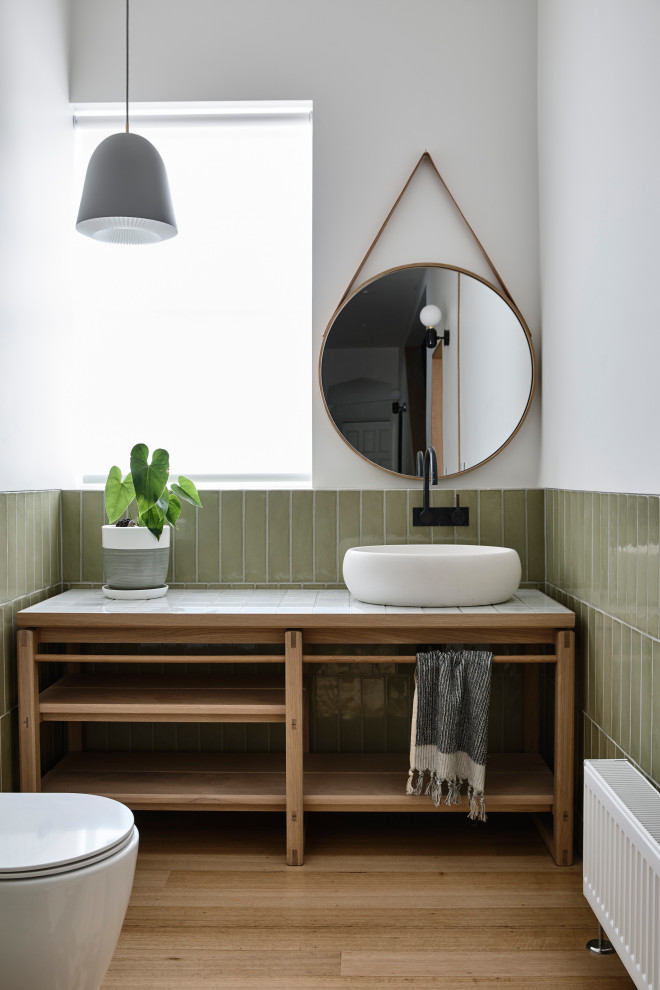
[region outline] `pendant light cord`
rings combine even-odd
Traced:
[[[126,0],[126,129],[127,134],[129,131],[129,0]]]

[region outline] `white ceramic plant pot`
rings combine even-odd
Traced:
[[[133,526],[129,527],[120,527],[105,524],[102,528],[102,547],[104,582],[109,589],[126,590],[136,590],[157,589],[165,586],[169,564],[170,544],[170,527],[165,525],[159,541],[146,527]]]

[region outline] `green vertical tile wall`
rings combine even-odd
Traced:
[[[8,791],[18,789],[18,777],[16,661],[16,615],[18,611],[61,591],[60,493],[51,491],[0,493],[0,790]],[[46,762],[51,758],[50,747],[58,744],[58,734],[56,730],[45,737],[44,754]],[[80,542],[77,542],[77,566],[80,567]],[[79,513],[80,494],[76,493]]]
[[[585,664],[584,684],[578,699],[579,745],[576,762],[576,796],[579,802],[581,787],[581,762],[583,758],[611,756],[627,759],[660,787],[660,660],[659,627],[660,567],[659,542],[660,497],[647,495],[547,490],[546,495],[546,592],[576,611],[577,620],[578,665]]]

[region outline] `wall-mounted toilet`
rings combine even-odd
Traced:
[[[130,895],[138,849],[138,834],[131,811],[122,804],[100,796],[63,793],[0,793],[0,984],[4,990],[99,990],[120,934]]]

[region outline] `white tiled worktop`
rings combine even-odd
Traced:
[[[449,608],[421,608],[372,605],[359,601],[346,590],[236,589],[171,589],[163,598],[150,600],[118,601],[110,599],[100,590],[71,590],[23,610],[22,614],[108,613],[141,614],[257,614],[261,615],[308,614],[313,615],[334,614],[346,616],[364,614],[531,614],[571,614],[570,610],[535,589],[519,589],[508,602],[492,606]]]

